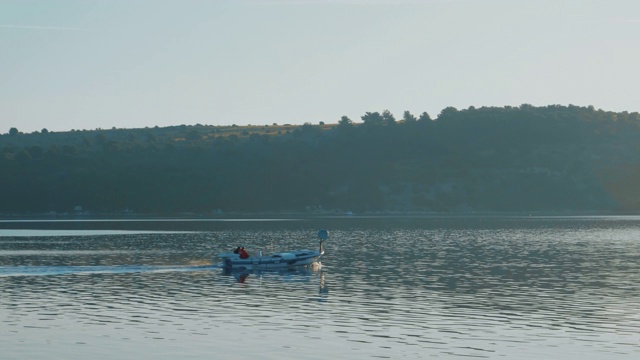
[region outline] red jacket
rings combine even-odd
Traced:
[[[244,249],[240,249],[239,254],[241,259],[245,259],[249,257],[249,253]]]

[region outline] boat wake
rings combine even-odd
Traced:
[[[221,264],[215,264],[211,265],[201,265],[191,266],[187,265],[175,266],[130,265],[94,266],[0,266],[0,277],[29,276],[65,275],[74,274],[111,274],[165,272],[178,272],[201,271],[221,268]]]

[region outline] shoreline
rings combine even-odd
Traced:
[[[495,212],[368,212],[355,214],[331,213],[281,212],[263,212],[257,213],[245,212],[218,214],[184,213],[168,214],[134,214],[112,213],[86,213],[80,214],[62,213],[58,214],[44,213],[24,213],[0,214],[0,221],[8,222],[15,221],[139,221],[170,220],[227,221],[236,219],[257,220],[318,219],[342,219],[389,218],[487,218],[512,217],[516,218],[555,217],[596,217],[619,216],[640,216],[640,213],[632,212],[599,211],[553,211],[519,212]]]

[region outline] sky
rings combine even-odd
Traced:
[[[227,0],[0,0],[0,133],[7,133],[12,126],[22,132],[83,130],[183,125],[249,125],[337,123],[343,115],[358,123],[366,112],[389,110],[399,119],[406,110],[418,115],[426,111],[434,118],[446,107],[465,109],[471,106],[567,105],[590,106],[608,111],[640,111],[640,0]]]

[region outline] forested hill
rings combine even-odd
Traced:
[[[389,112],[367,113],[355,122],[346,117],[330,125],[277,126],[181,126],[161,128],[96,130],[88,131],[20,133],[15,127],[0,137],[0,214],[73,213],[81,208],[92,214],[123,213],[165,215],[192,213],[208,215],[241,212],[302,212],[314,214],[421,212],[640,212],[640,114],[597,111],[593,107],[559,106],[536,107],[523,105],[519,107],[444,109],[435,120],[425,113],[417,117],[407,112],[397,119]]]

